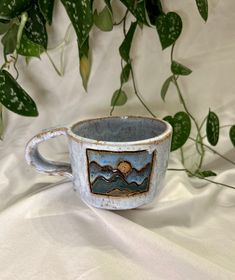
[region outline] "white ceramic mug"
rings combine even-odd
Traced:
[[[96,207],[108,209],[126,209],[135,208],[141,205],[148,203],[153,200],[159,188],[160,183],[164,176],[166,171],[171,144],[172,130],[171,126],[166,122],[158,118],[134,117],[108,117],[81,121],[68,127],[56,128],[48,129],[41,132],[30,140],[26,147],[25,156],[28,163],[33,166],[40,172],[46,173],[50,175],[58,175],[70,177],[73,182],[75,190],[79,192],[82,199],[91,205]],[[71,164],[52,162],[47,160],[41,156],[38,150],[38,144],[49,139],[60,135],[66,135],[68,139]]]

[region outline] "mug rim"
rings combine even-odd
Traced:
[[[80,142],[84,142],[92,144],[97,144],[113,146],[139,145],[146,144],[159,143],[167,139],[171,136],[172,132],[172,126],[167,122],[166,121],[159,118],[148,117],[142,116],[132,116],[128,115],[130,116],[112,116],[102,117],[87,119],[71,124],[67,129],[67,134],[74,140]],[[160,134],[157,136],[141,140],[129,141],[122,142],[114,141],[108,141],[98,140],[81,136],[73,132],[73,128],[77,125],[79,124],[86,123],[97,120],[116,119],[129,119],[127,118],[138,119],[154,120],[163,123],[166,127],[165,131]]]

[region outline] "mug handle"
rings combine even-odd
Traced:
[[[38,134],[33,137],[27,144],[25,150],[25,158],[28,164],[36,168],[36,170],[42,173],[45,173],[49,175],[56,175],[68,177],[71,179],[72,177],[72,173],[71,164],[60,162],[50,161],[46,159],[39,153],[38,149],[38,145],[43,142],[55,137],[63,135],[67,135],[67,128],[63,127],[58,127],[60,128],[55,128],[47,129],[42,131]]]

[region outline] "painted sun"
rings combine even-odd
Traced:
[[[129,174],[131,172],[132,168],[131,163],[127,161],[122,161],[118,163],[117,169],[125,176]]]

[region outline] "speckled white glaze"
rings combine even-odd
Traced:
[[[50,175],[60,175],[72,178],[74,188],[80,195],[82,199],[91,205],[96,207],[115,210],[116,209],[129,209],[134,208],[152,201],[160,189],[161,183],[166,171],[171,143],[172,128],[168,123],[161,120],[156,120],[157,121],[165,126],[164,131],[159,135],[147,139],[123,142],[115,142],[92,139],[81,136],[74,132],[74,127],[83,122],[80,122],[67,128],[54,128],[43,131],[30,140],[26,147],[25,157],[28,164],[32,165],[40,172],[46,173]],[[149,187],[147,192],[140,193],[130,196],[118,196],[96,194],[91,191],[88,168],[89,163],[87,157],[86,149],[91,149],[97,151],[108,151],[116,153],[146,151],[153,154],[152,168],[149,183]],[[48,139],[60,135],[67,135],[69,146],[71,165],[64,163],[49,162],[40,155],[37,148],[38,144]],[[114,118],[124,121],[131,118],[143,122],[147,120],[155,120],[143,117],[109,117],[98,119],[100,121]],[[94,120],[88,120],[87,122],[91,122]],[[107,132],[101,131],[105,134]]]

